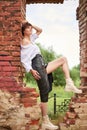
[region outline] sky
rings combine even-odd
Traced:
[[[36,43],[40,43],[41,45],[47,49],[50,47],[52,48],[57,55],[61,55],[66,57],[68,61],[69,67],[70,68],[71,68],[79,64],[80,63],[79,58],[80,60],[79,53],[80,55],[79,40],[79,31],[78,22],[76,19],[76,10],[79,4],[78,0],[65,0],[64,3],[65,4],[32,4],[26,5],[26,18],[31,24],[39,26],[43,31],[40,35],[39,37],[36,41]]]

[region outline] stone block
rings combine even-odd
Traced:
[[[66,124],[65,123],[61,123],[59,124],[60,130],[70,130],[68,128],[70,127],[66,126]]]
[[[80,125],[79,130],[87,130],[87,125]]]
[[[87,120],[87,114],[85,113],[81,113],[83,114],[78,114],[78,117],[82,120]],[[86,107],[86,109],[87,109],[87,108]]]
[[[75,124],[76,125],[70,125],[70,129],[73,130],[79,130],[79,126]]]
[[[32,104],[32,107],[28,106],[27,108],[25,107],[24,106],[22,103],[20,105],[20,97],[21,99],[20,93],[16,92],[17,93],[10,93],[7,91],[1,91],[0,89],[0,128],[2,125],[4,129],[5,128],[8,126],[8,128],[12,128],[10,129],[12,130],[38,130],[40,126],[41,114],[41,110],[39,104],[38,104],[34,106],[34,104]],[[4,130],[2,129],[0,129],[0,130]],[[7,129],[7,130],[11,130],[9,129]]]
[[[77,109],[79,108],[76,108],[74,109],[76,113],[83,113],[83,109],[81,108]]]
[[[74,103],[74,101],[71,105],[72,108],[80,108],[82,104],[83,105],[82,103]]]
[[[87,125],[87,120],[84,120],[76,119],[76,123],[74,124],[81,125]]]

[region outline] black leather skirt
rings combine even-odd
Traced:
[[[38,53],[35,57],[34,59],[33,57],[32,64],[32,68],[36,70],[37,70],[41,77],[41,79],[37,80],[36,79],[39,88],[40,94],[41,102],[48,102],[48,95],[50,90],[50,86],[47,73],[46,70],[46,65],[44,61],[42,56],[39,54]]]

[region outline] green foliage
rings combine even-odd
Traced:
[[[75,85],[79,86],[80,84],[80,65],[76,65],[78,66],[73,67],[71,71],[70,69],[70,74],[75,84]]]
[[[24,82],[28,83],[29,82],[33,83],[34,85],[36,81],[35,81],[33,77],[30,73],[26,73],[24,78]]]
[[[60,86],[65,86],[65,81],[64,74],[61,68],[59,68],[53,73],[53,77],[54,81],[53,84],[56,86],[62,85]]]
[[[56,55],[52,48],[53,47],[48,47],[50,48],[46,49],[38,43],[37,45],[38,45],[41,51],[41,53],[46,63],[47,63],[55,59]]]

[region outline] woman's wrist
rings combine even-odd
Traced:
[[[31,74],[33,71],[33,69],[30,69]]]

